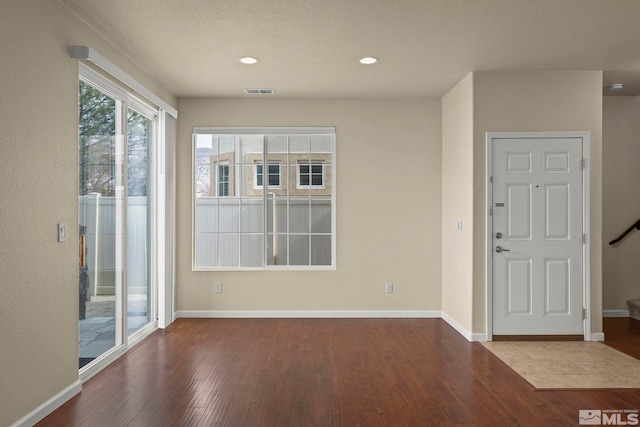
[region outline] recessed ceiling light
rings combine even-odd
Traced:
[[[623,85],[622,83],[614,83],[608,86],[609,91],[610,90],[622,90],[624,86]]]
[[[362,64],[369,65],[374,64],[378,62],[378,58],[372,57],[364,57],[359,60],[359,62]]]
[[[249,56],[240,58],[240,62],[244,63],[245,64],[254,64],[258,62],[258,59],[254,57],[247,57]]]

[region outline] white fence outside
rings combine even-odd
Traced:
[[[89,289],[89,295],[114,295],[116,279],[122,275],[122,260],[118,261],[122,256],[121,242],[124,237],[122,225],[122,198],[101,196],[98,192],[79,197],[79,224],[85,227],[86,260],[90,280]],[[149,277],[149,270],[148,265],[149,255],[147,250],[149,241],[148,224],[147,197],[142,196],[128,197],[127,216],[127,250],[126,275],[129,294],[145,294]]]
[[[332,237],[331,198],[274,198],[270,195],[266,209],[267,220],[264,219],[265,212],[263,198],[207,197],[196,197],[194,225],[195,237],[195,268],[246,267],[261,267],[265,256],[267,265],[331,265]],[[267,229],[267,249],[265,255],[263,241],[265,224]]]

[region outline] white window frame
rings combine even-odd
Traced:
[[[336,203],[337,199],[336,178],[336,127],[268,127],[264,128],[238,127],[193,127],[192,154],[192,271],[268,271],[272,270],[281,271],[332,271],[337,269]],[[270,201],[275,195],[269,191],[269,186],[260,188],[264,202],[264,228],[260,234],[264,235],[263,244],[264,257],[260,266],[209,266],[197,265],[197,243],[196,238],[198,234],[196,221],[197,217],[197,202],[208,204],[205,197],[197,197],[195,189],[196,145],[199,135],[261,135],[265,137],[272,135],[287,135],[291,137],[298,135],[332,135],[330,152],[331,156],[330,161],[323,161],[323,174],[324,188],[330,185],[330,194],[323,196],[315,196],[330,206],[331,217],[330,222],[330,232],[312,232],[311,223],[308,233],[300,233],[287,230],[286,235],[292,237],[308,234],[310,246],[313,236],[331,236],[330,248],[331,256],[330,263],[321,265],[307,264],[303,265],[289,264],[289,257],[286,264],[273,265],[268,263],[267,253],[268,247],[273,243],[266,243],[274,235],[269,236],[267,220],[267,211],[270,205]],[[283,163],[280,160],[280,182],[282,189],[286,185],[289,189],[293,184],[292,179],[298,179],[291,176],[293,171],[297,171],[297,164],[287,161]],[[266,143],[263,147],[262,163],[269,163]],[[288,177],[283,185],[283,167],[287,168],[286,172]],[[238,160],[236,169],[243,170],[243,165],[242,161]],[[255,161],[252,166],[254,174],[253,183],[257,185],[255,175]],[[299,196],[290,195],[292,203],[299,199]],[[326,174],[326,167],[331,167],[331,173]],[[242,183],[237,181],[236,186],[242,187]],[[311,192],[308,198],[311,202]],[[244,206],[241,200],[239,206]],[[238,194],[241,199],[245,196]]]
[[[264,162],[255,161],[254,166],[254,178],[253,183],[255,189],[262,189],[263,185],[258,184],[258,175],[261,175],[263,183],[265,179],[264,166]],[[274,165],[278,165],[278,171],[277,175],[279,184],[277,185],[268,185],[269,189],[282,189],[282,167],[280,161],[267,161],[267,180],[269,183],[269,177],[272,175],[269,171],[269,166]],[[258,172],[258,166],[262,166],[262,173],[260,174]]]
[[[231,179],[230,170],[230,166],[228,161],[224,161],[220,162],[215,162],[215,195],[219,197],[225,197],[229,196],[230,192],[230,185]],[[227,167],[227,175],[226,186],[227,194],[220,194],[220,186],[222,183],[220,175],[220,167]]]
[[[296,183],[298,189],[325,189],[325,166],[324,161],[315,161],[299,161],[296,168],[297,172]],[[318,165],[322,166],[321,178],[322,177],[322,185],[313,185],[313,176],[319,174],[314,174],[312,170],[314,166]],[[309,184],[305,185],[301,184],[301,166],[306,166],[309,165],[309,173],[304,175],[309,175]]]

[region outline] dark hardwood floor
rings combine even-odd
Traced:
[[[537,391],[479,343],[469,343],[445,322],[438,319],[179,319],[167,329],[158,331],[105,370],[84,384],[82,392],[42,421],[38,426],[154,426],[443,426],[460,424],[490,426],[577,426],[579,409],[640,409],[640,389]],[[605,332],[609,345],[640,358],[640,320],[605,319]]]
[[[636,320],[629,318],[604,318],[603,322],[606,344],[637,359],[640,359],[640,320]]]

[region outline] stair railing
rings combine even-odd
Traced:
[[[640,230],[640,219],[637,221],[620,235],[615,239],[609,242],[609,245],[612,245],[620,241],[635,228],[635,229]]]

